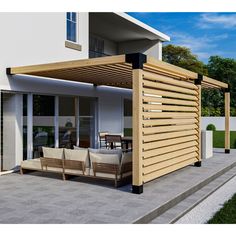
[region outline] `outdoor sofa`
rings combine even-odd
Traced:
[[[100,178],[105,179],[114,180],[116,188],[123,179],[130,177],[132,174],[132,152],[121,153],[123,151],[119,149],[111,150],[103,149],[81,148],[74,146],[74,149],[56,148],[43,147],[43,157],[38,158],[29,160],[22,161],[20,169],[22,175],[28,170],[33,170],[38,171],[58,173],[62,175],[63,180],[66,180],[68,176],[84,176],[94,178]]]

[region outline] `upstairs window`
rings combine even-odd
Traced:
[[[89,52],[90,56],[88,57],[92,58],[105,56],[104,51],[104,40],[98,38],[94,36],[90,36],[89,41]]]
[[[67,39],[68,41],[77,42],[77,16],[75,12],[67,12],[66,16],[67,34]]]

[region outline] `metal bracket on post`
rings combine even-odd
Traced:
[[[201,85],[203,79],[203,75],[202,74],[198,74],[198,78],[195,80],[194,81],[195,85]]]
[[[198,161],[194,163],[194,166],[197,167],[201,167],[201,161]]]
[[[230,85],[228,85],[228,88],[222,88],[222,90],[225,94],[226,93],[230,92]]]
[[[132,65],[132,69],[143,69],[143,64],[147,62],[147,56],[145,54],[139,53],[130,53],[132,54],[127,54],[125,55],[125,59],[126,63],[131,63]]]
[[[138,186],[132,185],[132,193],[136,194],[140,194],[143,193],[143,185]]]
[[[228,154],[230,154],[230,149],[225,149],[225,153]]]
[[[8,75],[12,75],[11,70],[11,68],[6,68],[6,74]]]

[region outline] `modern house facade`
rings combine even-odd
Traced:
[[[6,68],[24,65],[42,64],[55,62],[75,60],[140,52],[161,61],[162,54],[162,42],[170,40],[168,36],[148,26],[124,13],[1,13],[0,20],[2,35],[0,49],[2,57],[0,61],[1,115],[1,150],[0,171],[12,170],[24,160],[39,157],[39,147],[43,146],[56,147],[63,147],[67,145],[77,145],[83,147],[98,147],[98,131],[107,131],[111,133],[124,133],[125,128],[132,128],[131,118],[132,114],[132,90],[115,88],[55,79],[46,79],[39,76],[14,75],[10,77],[6,72]]]

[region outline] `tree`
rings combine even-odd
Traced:
[[[209,76],[217,80],[228,83],[230,87],[231,99],[231,115],[236,115],[235,113],[236,103],[236,60],[234,59],[228,58],[224,58],[217,56],[211,56],[209,59],[208,65],[207,65]]]
[[[207,65],[206,65],[198,59],[196,55],[192,54],[191,50],[185,47],[177,46],[169,44],[169,45],[163,47],[163,60],[174,65],[187,69],[200,74],[206,75],[214,79],[224,82],[228,83],[230,85],[231,99],[231,115],[236,117],[236,60],[229,58],[223,58],[219,56],[212,56],[210,57]],[[202,88],[202,116],[224,116],[224,102],[223,91],[219,89],[206,89]]]
[[[177,46],[169,44],[163,47],[163,61],[167,62],[174,65],[190,70],[194,72],[202,74],[207,75],[207,68],[205,64],[199,60],[197,56],[193,54],[192,54],[191,50],[185,47]]]

